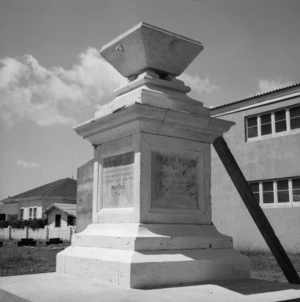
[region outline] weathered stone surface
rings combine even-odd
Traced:
[[[57,271],[98,280],[120,286],[138,288],[148,288],[207,282],[215,280],[250,278],[249,260],[232,249],[232,239],[219,233],[212,224],[211,216],[210,175],[210,147],[212,142],[231,127],[232,123],[210,117],[209,110],[202,103],[187,97],[189,88],[174,78],[182,72],[202,49],[202,44],[146,24],[141,23],[104,47],[101,51],[102,55],[123,75],[131,78],[116,91],[117,97],[109,104],[103,106],[93,119],[76,127],[75,130],[94,145],[93,222],[85,231],[73,237],[72,246],[57,255]]]
[[[142,22],[107,44],[101,49],[100,54],[116,69],[125,77],[138,75],[147,69],[157,70],[162,75],[170,74],[176,76],[180,75],[203,49],[202,43],[193,40],[151,25]]]
[[[174,154],[167,154],[156,152],[152,152],[151,160],[152,200],[151,206],[154,208],[165,208],[188,209],[198,209],[198,186],[197,181],[198,175],[197,162],[197,158],[190,158],[173,153]]]
[[[103,208],[118,208],[129,207],[133,206],[133,191],[134,169],[134,154],[135,153],[131,152],[111,157],[104,159],[103,168]]]

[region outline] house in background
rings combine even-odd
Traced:
[[[51,227],[57,227],[55,228],[70,226],[75,226],[76,224],[76,208],[77,208],[76,204],[56,203],[54,203],[48,208],[44,211],[44,214],[47,215],[48,222],[48,226]]]
[[[26,219],[36,219],[43,218],[44,211],[54,204],[76,204],[77,188],[77,181],[73,179],[69,178],[65,178],[44,185],[22,193],[8,198],[1,201],[0,208],[0,217],[2,220],[17,219],[25,220]]]
[[[227,143],[232,153],[249,183],[256,198],[270,222],[277,236],[286,250],[295,253],[300,253],[300,238],[299,234],[300,226],[300,84],[298,84],[243,100],[219,106],[211,109],[211,116],[223,119],[237,123],[224,136]],[[235,248],[245,250],[268,250],[267,246],[254,223],[236,190],[223,165],[214,150],[212,150],[212,205],[213,221],[217,228],[226,234],[232,236]]]

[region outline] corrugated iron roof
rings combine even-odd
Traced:
[[[9,200],[12,199],[17,199],[35,197],[40,197],[44,196],[51,197],[60,197],[76,199],[77,193],[77,181],[73,179],[69,178],[64,178],[41,186],[22,193],[16,195],[3,200],[4,202]]]
[[[214,113],[215,114],[214,110],[215,111],[225,112],[230,109],[228,107],[240,108],[244,106],[256,103],[262,102],[271,98],[278,97],[285,94],[290,93],[295,90],[299,90],[300,88],[300,83],[298,83],[293,85],[285,87],[265,93],[264,93],[240,100],[228,103],[210,108],[210,111]]]
[[[75,204],[57,203],[54,203],[43,212],[46,213],[50,211],[54,208],[58,209],[68,214],[69,215],[76,217],[76,213],[77,205]]]

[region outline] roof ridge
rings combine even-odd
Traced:
[[[210,108],[211,111],[235,104],[241,103],[247,101],[249,101],[253,99],[262,97],[267,96],[273,93],[283,92],[288,89],[299,87],[300,89],[300,82],[298,83],[277,89],[267,92],[251,96],[251,97],[244,98],[240,100],[235,101],[228,103],[227,103]]]
[[[59,186],[65,182],[68,178],[63,178],[65,179],[61,179],[57,181],[59,183],[57,184],[51,188],[47,191],[42,194],[41,196],[46,196],[46,194],[47,194]]]

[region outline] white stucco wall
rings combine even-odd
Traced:
[[[60,227],[67,227],[67,217],[68,215],[66,213],[54,208],[50,211],[48,213],[48,226],[51,228],[55,228],[55,216],[57,215],[61,215],[61,223]]]
[[[245,117],[257,114],[291,106],[300,103],[300,98],[290,100],[268,105],[222,116],[220,118],[232,121],[236,123],[224,136],[225,139],[232,153],[248,181],[264,180],[300,176],[300,159],[299,155],[300,143],[300,132],[295,132],[288,134],[283,133],[279,136],[264,138],[260,140],[247,142],[245,138]],[[213,222],[222,233],[232,236],[235,248],[243,250],[268,250],[267,245],[257,228],[218,156],[212,146],[212,204]],[[300,253],[300,238],[299,234],[300,226],[300,205],[295,204],[293,205],[283,205],[279,207],[263,207],[264,212],[272,226],[277,236],[286,250],[293,253]]]

